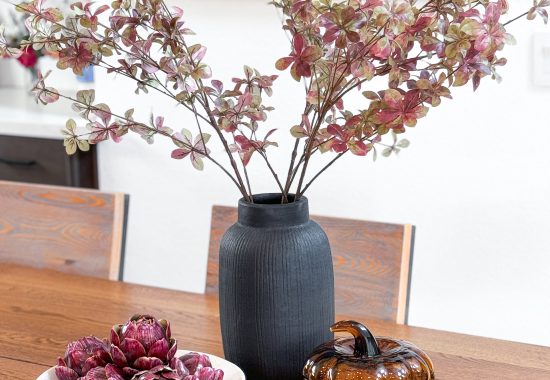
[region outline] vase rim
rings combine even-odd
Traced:
[[[242,198],[238,202],[238,223],[255,227],[272,227],[277,228],[283,226],[293,226],[303,224],[309,222],[309,211],[307,198],[302,197],[295,201],[284,204],[280,203],[281,197],[281,193],[265,193],[253,195],[253,199],[258,203],[251,203]]]
[[[271,207],[275,208],[282,207],[291,207],[298,204],[303,203],[308,203],[307,197],[303,196],[298,199],[299,200],[294,200],[295,194],[288,194],[287,198],[292,198],[292,202],[284,203],[280,203],[281,193],[260,193],[254,194],[252,196],[254,203],[248,202],[244,197],[238,200],[240,206],[264,208],[267,207]]]

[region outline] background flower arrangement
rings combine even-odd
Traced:
[[[93,90],[79,92],[76,97],[65,96],[45,84],[45,77],[40,76],[34,90],[37,99],[46,105],[62,97],[74,102],[74,108],[87,122],[88,131],[80,133],[74,120],[67,121],[65,144],[68,153],[89,149],[89,144],[111,139],[117,142],[128,132],[137,133],[151,144],[157,134],[171,139],[176,146],[172,153],[174,159],[189,158],[195,169],[203,169],[205,159],[215,164],[231,179],[245,198],[250,201],[252,192],[247,167],[252,157],[260,157],[265,163],[286,203],[291,192],[301,197],[316,178],[347,152],[364,157],[370,152],[375,158],[380,146],[385,156],[408,146],[408,141],[397,137],[441,103],[441,98],[451,98],[451,87],[464,85],[471,81],[475,91],[484,77],[500,79],[496,69],[507,61],[498,55],[506,43],[513,43],[513,37],[505,31],[508,23],[525,16],[530,20],[540,15],[547,23],[549,0],[536,0],[527,12],[506,22],[501,20],[508,10],[507,1],[440,0],[410,1],[401,0],[345,1],[280,0],[271,3],[285,15],[284,29],[291,35],[291,52],[276,62],[277,70],[289,70],[294,79],[304,81],[306,92],[304,110],[290,130],[295,140],[286,176],[278,176],[268,158],[268,148],[278,146],[273,139],[275,129],[261,131],[261,125],[273,109],[263,102],[271,94],[276,75],[263,75],[246,65],[242,77],[233,78],[230,86],[212,78],[212,71],[205,61],[206,47],[194,42],[193,33],[182,20],[183,11],[178,8],[169,8],[161,1],[140,1],[114,1],[111,6],[77,2],[70,6],[74,13],[64,14],[56,8],[48,8],[38,1],[19,4],[18,9],[29,15],[30,39],[22,45],[54,52],[59,56],[58,67],[80,74],[87,65],[101,66],[110,73],[126,76],[136,82],[136,92],[159,91],[195,115],[196,128],[193,133],[186,129],[176,132],[166,126],[163,116],[153,115],[148,123],[134,120],[132,109],[121,112],[112,111],[107,104],[96,102]],[[366,104],[360,110],[345,108],[344,99],[353,90],[362,91]],[[309,161],[319,154],[329,152],[334,155],[319,172],[308,175]],[[216,157],[207,146],[213,134],[223,144],[225,157]],[[367,83],[376,77],[387,78],[387,87],[376,91],[367,90]],[[2,53],[18,54],[0,39]],[[386,135],[394,136],[389,142],[382,139]]]
[[[38,60],[43,54],[43,50],[35,50],[31,47],[17,51],[21,45],[21,43],[29,38],[29,34],[25,24],[25,16],[16,13],[12,10],[9,14],[8,20],[0,19],[0,24],[9,24],[5,21],[9,21],[10,26],[4,34],[5,42],[7,47],[16,49],[15,55],[20,64],[24,67],[29,70],[34,82],[37,78],[37,67]],[[6,54],[9,59],[11,54]]]

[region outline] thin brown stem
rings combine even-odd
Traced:
[[[528,15],[530,13],[528,12],[524,12],[524,13],[504,23],[503,26],[506,26],[515,21]]]
[[[301,193],[304,194],[314,181],[325,171],[331,166],[342,156],[349,150],[347,148],[345,151],[340,153],[337,155],[326,165],[307,183]]]
[[[323,105],[319,104],[320,110],[317,121],[312,129],[311,135],[306,146],[304,157],[304,161],[301,174],[299,180],[296,195],[296,201],[301,197],[301,191],[307,169],[311,156],[311,152],[315,141],[315,137],[318,131],[322,124],[326,114],[331,107],[327,107],[327,103],[331,98],[336,86],[333,86],[334,81],[338,68],[340,53],[340,49],[337,49],[336,54],[336,60],[333,74],[330,79],[327,88],[329,91],[327,95],[324,100]]]
[[[197,153],[204,155],[206,158],[220,168],[232,181],[238,188],[238,184],[234,177],[227,171],[227,169],[211,156],[205,152],[198,150],[192,146],[183,141],[178,139],[166,132],[159,131],[143,123],[137,122],[126,117],[112,112],[107,112],[112,116],[122,120],[133,126],[139,126],[139,127],[170,138],[173,141],[182,145],[191,151]],[[87,107],[91,110],[105,112],[105,110],[89,105],[74,98],[44,88],[40,91],[58,96],[65,99],[82,105]],[[84,134],[78,136],[80,137],[93,134],[91,132]]]

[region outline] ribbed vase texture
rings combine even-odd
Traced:
[[[228,229],[220,244],[220,316],[225,357],[242,368],[249,380],[302,380],[302,369],[310,353],[320,344],[333,338],[329,329],[334,320],[334,285],[332,259],[329,243],[325,233],[318,224],[310,220],[307,199],[303,197],[296,202],[280,205],[280,194],[262,194],[254,197],[255,204],[239,201],[239,218],[237,223]]]

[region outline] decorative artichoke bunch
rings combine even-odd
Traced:
[[[92,336],[82,338],[68,344],[64,358],[59,358],[55,371],[58,380],[160,380],[164,379],[181,380],[223,380],[224,374],[222,370],[212,368],[209,356],[193,352],[176,358],[177,342],[171,335],[170,323],[164,319],[159,320],[149,315],[135,315],[123,325],[116,325],[112,327],[110,340],[102,340]]]

